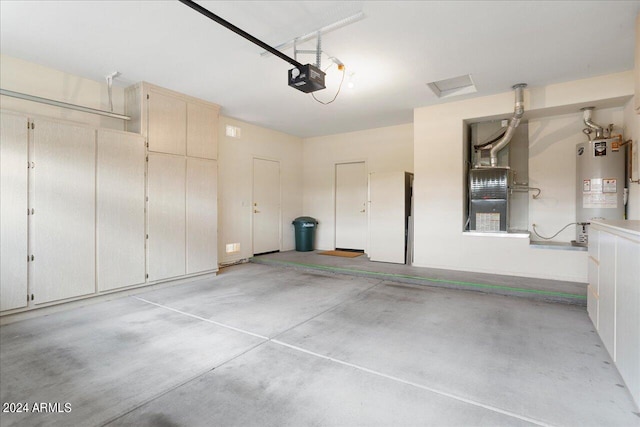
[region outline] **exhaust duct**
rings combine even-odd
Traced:
[[[515,93],[515,102],[514,113],[504,134],[501,139],[491,146],[490,155],[491,167],[498,167],[498,153],[507,145],[508,145],[512,138],[516,128],[517,128],[524,113],[524,108],[523,89],[528,86],[524,82],[513,86]]]
[[[604,138],[604,128],[597,124],[592,121],[592,113],[595,107],[591,106],[589,107],[585,107],[580,110],[583,111],[583,120],[585,125],[590,129],[596,132],[596,136],[595,139],[600,139]]]

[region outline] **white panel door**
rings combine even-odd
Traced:
[[[150,282],[184,275],[186,271],[185,265],[186,259],[186,240],[185,236],[186,226],[185,199],[186,195],[185,182],[185,157],[154,153],[150,153],[148,164],[148,272]]]
[[[27,303],[27,269],[28,237],[27,233],[28,183],[28,142],[27,117],[3,112],[0,116],[0,311],[25,307]]]
[[[148,142],[150,151],[184,155],[186,150],[187,116],[186,102],[182,99],[159,92],[150,89],[148,103]]]
[[[280,165],[278,161],[274,161],[259,159],[254,159],[253,166],[253,253],[257,254],[276,251],[280,250]]]
[[[211,159],[217,159],[217,140],[218,112],[216,108],[202,104],[192,103],[187,103],[187,156]]]
[[[145,155],[144,138],[137,134],[102,129],[98,131],[97,146],[97,284],[99,292],[142,283],[145,281],[145,174]]]
[[[36,166],[32,169],[33,185],[33,207],[36,213],[31,216],[33,246],[30,252],[35,256],[31,266],[34,301],[38,304],[94,293],[95,289],[95,179],[96,130],[86,127],[40,119],[35,121],[35,129],[33,133],[34,148],[31,158]]]
[[[187,255],[187,274],[214,270],[218,269],[217,258],[217,162],[213,160],[187,158],[186,199]]]
[[[393,172],[391,173],[370,173],[369,178],[369,192],[370,196],[369,215],[369,240],[368,255],[372,261],[378,261],[405,264],[405,172]]]
[[[366,203],[367,199],[367,176],[364,162],[336,164],[336,248],[362,250],[366,249],[367,229]]]

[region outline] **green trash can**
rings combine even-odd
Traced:
[[[297,217],[292,223],[295,228],[295,241],[296,251],[300,251],[302,252],[314,250],[315,233],[318,222],[315,218],[309,217]]]

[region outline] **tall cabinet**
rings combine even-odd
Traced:
[[[0,222],[0,310],[2,314],[42,307],[145,283],[145,192],[145,144],[141,135],[95,128],[81,124],[3,111],[0,115]]]
[[[126,89],[126,112],[132,119],[128,124],[128,130],[141,133],[147,140],[147,268],[149,281],[159,281],[197,273],[217,271],[217,134],[219,106],[147,83],[142,82]]]

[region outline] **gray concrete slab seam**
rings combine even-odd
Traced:
[[[289,344],[279,340],[262,336],[258,334],[198,316],[160,304],[149,301],[138,297],[133,297],[144,302],[163,308],[235,331],[263,339],[265,340],[230,360],[233,360],[269,342],[297,351],[352,368],[366,373],[374,375],[396,382],[418,388],[445,397],[488,410],[508,416],[543,427],[552,427],[551,424],[493,406],[489,405],[460,396],[397,377],[344,361],[324,355]],[[343,301],[324,311],[326,312],[345,302]],[[217,368],[231,361],[227,360],[216,367]],[[381,284],[382,282],[374,285],[366,290],[368,290]],[[187,381],[176,388],[184,385],[190,381]],[[312,319],[308,319],[300,324],[305,323]],[[149,402],[155,400],[150,398]],[[166,394],[169,390],[160,395]],[[122,414],[119,418],[126,414]]]

